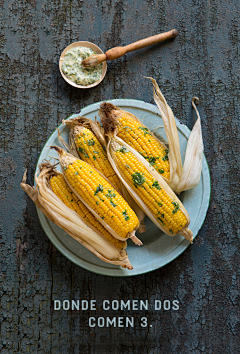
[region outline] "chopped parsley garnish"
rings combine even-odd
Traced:
[[[68,168],[65,167],[62,169],[66,170]]]
[[[93,151],[93,153],[99,154],[99,152],[97,151]]]
[[[129,169],[130,169],[130,167],[127,163],[125,166]]]
[[[162,169],[158,169],[158,172],[162,174],[164,173],[164,170]]]
[[[155,157],[151,156],[152,157],[147,158],[149,157],[145,157],[145,159],[147,159],[149,161],[150,165],[154,165],[157,159],[159,159],[159,157]]]
[[[138,173],[140,172],[134,172],[136,173],[132,174],[132,179],[135,187],[140,186],[144,183],[146,179],[144,175],[145,174]]]
[[[158,189],[159,190],[161,190],[161,188],[158,182],[159,181],[154,181],[154,184],[153,182],[152,187],[154,187]]]
[[[73,173],[76,175],[78,175],[78,171],[77,171]]]
[[[173,233],[172,229],[169,229],[169,232],[173,234]]]
[[[93,146],[95,143],[96,142],[92,139],[88,140],[87,139],[88,145],[89,146]]]
[[[106,197],[111,198],[117,197],[116,196],[116,195],[113,191],[113,194],[111,190],[108,190],[108,194],[107,192]]]
[[[127,130],[125,131],[127,131],[129,130],[127,129],[132,130],[132,128],[128,126],[126,126],[122,128]]]
[[[130,151],[123,145],[118,151],[123,152],[121,153],[126,153]]]
[[[99,185],[96,189],[95,193],[93,194],[95,195],[99,192],[103,192],[103,187],[100,183]]]
[[[99,202],[97,200],[96,204],[99,205]]]
[[[159,219],[163,225],[164,227],[165,224],[163,220],[159,217],[156,218]]]
[[[84,152],[84,149],[81,147],[79,147],[78,150],[81,154],[82,153]]]
[[[168,160],[168,156],[169,150],[167,149],[163,150],[165,151],[165,156],[161,159],[164,161]]]
[[[73,202],[73,199],[71,199],[71,202]]]
[[[162,203],[158,202],[156,203],[160,206],[164,205]]]
[[[179,209],[180,208],[178,203],[176,202],[172,202],[172,203],[174,206],[175,207],[173,211],[172,209],[172,213],[175,214]]]
[[[138,129],[142,130],[144,132],[144,136],[148,135],[147,134],[151,135],[152,134],[148,133],[148,128],[142,127],[138,127]]]
[[[106,147],[104,146],[103,145],[103,150],[106,151]]]
[[[84,157],[90,158],[88,157],[90,156],[86,153],[84,153]]]
[[[116,207],[118,205],[116,204],[111,200],[110,203],[113,207]]]
[[[127,210],[125,209],[122,213],[124,216],[126,221],[127,221],[131,218],[127,215]]]
[[[96,156],[93,156],[93,159],[96,160]]]
[[[101,217],[103,219],[106,217],[103,217],[105,216]]]

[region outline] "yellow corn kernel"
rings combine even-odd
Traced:
[[[50,180],[50,185],[52,190],[66,206],[73,210],[77,213],[105,237],[115,245],[119,249],[125,248],[125,242],[124,242],[113,237],[96,219],[81,201],[77,197],[71,190],[68,186],[62,174],[57,174],[59,175],[53,176]]]
[[[155,218],[159,220],[165,229],[174,234],[179,232],[187,223],[187,219],[183,212],[179,208],[178,203],[173,200],[159,184],[148,171],[142,163],[138,161],[134,155],[124,147],[115,151],[116,159],[124,178],[133,187],[135,191],[155,216]]]
[[[105,149],[98,140],[94,134],[90,129],[76,126],[74,129],[74,139],[80,158],[88,163],[94,167],[105,176],[106,176],[113,185],[118,191],[121,191],[121,186],[120,181],[118,177],[109,162],[107,156]]]
[[[124,114],[119,115],[118,136],[132,147],[137,151],[164,177],[170,181],[170,166],[168,158],[168,149],[164,148],[159,142],[154,139],[148,129],[135,120],[129,115],[124,113]]]
[[[117,234],[123,238],[125,238],[133,231],[138,227],[139,222],[137,217],[134,212],[120,194],[96,171],[87,163],[81,160],[77,160],[65,168],[65,176],[69,184],[80,197],[84,199],[87,203]]]

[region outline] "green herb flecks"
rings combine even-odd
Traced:
[[[96,189],[96,190],[94,194],[95,195],[100,192],[103,192],[103,185],[99,184],[99,185]]]
[[[107,192],[106,197],[111,198],[115,198],[116,196],[116,194],[110,190],[108,190],[108,194]]]
[[[131,218],[127,215],[127,210],[125,209],[122,213],[126,221],[127,221]]]
[[[162,169],[158,169],[158,172],[162,174],[164,173],[164,170]]]
[[[164,150],[165,154],[165,155],[162,159],[163,161],[167,161],[169,159],[168,156],[169,150],[167,149]]]
[[[88,146],[93,146],[95,144],[95,140],[94,142],[93,138],[89,140],[87,140]]]
[[[148,133],[148,128],[142,127],[138,127],[138,129],[142,130],[144,132],[144,136],[148,135],[147,134],[151,135],[152,134]]]
[[[123,152],[121,153],[125,153],[129,152],[129,149],[125,146],[124,145],[118,150],[117,151]]]
[[[175,214],[179,209],[180,208],[178,203],[176,202],[172,202],[172,203],[174,206],[175,207],[173,211],[172,209],[172,213]]]
[[[138,173],[140,172],[134,172],[136,173],[132,174],[132,179],[135,187],[140,186],[146,181],[146,179],[144,175],[145,174]]]
[[[152,187],[154,187],[158,189],[159,190],[161,190],[162,189],[158,182],[159,181],[154,181],[154,184],[153,182]]]

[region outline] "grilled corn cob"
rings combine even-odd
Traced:
[[[139,225],[138,219],[134,212],[123,198],[94,168],[84,161],[77,159],[60,148],[53,145],[53,148],[58,152],[62,169],[67,183],[71,189],[93,214],[102,225],[116,238],[123,241],[130,237],[138,246],[142,244],[140,240],[135,236],[135,232]]]
[[[169,156],[168,158],[169,151],[166,146],[155,137],[148,128],[143,125],[134,115],[119,108],[110,103],[105,102],[101,104],[99,111],[99,115],[101,118],[103,124],[107,120],[109,125],[111,125],[113,130],[117,125],[117,136],[127,143],[142,155],[155,169],[157,171],[167,180],[170,180],[170,171]]]
[[[72,210],[57,197],[49,187],[49,179],[53,174],[52,166],[49,168],[43,168],[39,176],[35,175],[35,177],[37,184],[37,189],[26,184],[26,171],[25,171],[21,185],[22,189],[26,192],[36,205],[44,214],[51,221],[61,228],[81,244],[103,261],[117,265],[120,265],[124,268],[133,269],[127,255],[125,249],[120,249],[112,242],[102,236],[100,232],[96,232],[93,228],[89,227],[88,223],[82,220],[76,212]]]
[[[106,124],[105,128],[109,138],[108,149],[107,149],[109,160],[123,183],[137,203],[142,207],[144,211],[158,227],[164,231],[168,235],[173,236],[180,234],[182,235],[192,243],[192,232],[188,227],[190,220],[186,210],[180,201],[165,181],[146,161],[143,157],[139,154],[129,145],[119,138],[110,133],[108,124]]]
[[[126,241],[121,241],[113,237],[96,219],[80,200],[77,197],[71,190],[68,186],[64,178],[63,174],[55,172],[54,176],[52,176],[49,182],[50,186],[52,190],[62,201],[66,206],[73,210],[78,214],[79,214],[81,218],[89,223],[93,229],[99,232],[117,247],[117,248],[122,249],[126,248]]]
[[[120,193],[122,193],[122,189],[120,181],[118,177],[109,162],[107,156],[106,152],[106,148],[99,142],[95,134],[88,128],[84,126],[81,122],[85,122],[84,117],[80,117],[72,120],[67,120],[63,122],[65,123],[70,130],[70,145],[74,141],[77,152],[80,158],[94,167],[105,176]]]

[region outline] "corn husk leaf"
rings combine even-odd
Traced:
[[[182,162],[180,152],[180,147],[178,134],[175,119],[172,111],[165,99],[155,80],[151,78],[153,86],[153,94],[155,102],[159,109],[164,124],[165,132],[167,136],[170,152],[169,151],[170,173],[170,180],[169,184],[174,191],[178,193],[193,188],[198,185],[200,179],[202,168],[203,145],[200,118],[199,114],[194,103],[195,97],[192,103],[194,108],[195,108],[198,118],[189,137],[185,157],[184,165],[182,168]]]
[[[111,135],[113,136],[109,136],[109,141],[107,147],[107,151],[109,160],[115,171],[118,175],[124,185],[132,197],[136,202],[143,210],[146,214],[155,224],[159,228],[165,233],[171,236],[175,236],[178,234],[172,234],[166,229],[164,227],[144,202],[138,195],[135,191],[131,184],[130,184],[125,180],[114,153],[117,150],[125,146],[144,166],[153,177],[153,178],[157,180],[161,186],[165,190],[169,197],[179,204],[180,210],[183,212],[187,219],[187,225],[178,233],[182,235],[192,243],[193,237],[192,231],[187,227],[190,223],[190,219],[188,214],[185,208],[181,202],[177,197],[170,187],[166,182],[159,174],[138,152],[125,142],[121,139],[115,135]]]
[[[106,148],[107,144],[104,133],[104,129],[100,125],[98,121],[94,121],[90,119],[85,117],[80,116],[75,118],[67,120],[63,120],[62,123],[66,125],[69,129],[69,145],[61,136],[58,129],[58,136],[59,140],[68,152],[78,158],[80,158],[75,144],[74,135],[73,131],[75,127],[83,126],[93,131],[93,132],[100,143]],[[139,220],[139,224],[138,233],[142,233],[146,231],[146,226],[144,220],[145,214],[142,210],[136,203],[120,180],[121,184],[121,190],[117,192],[119,192],[124,198],[130,206],[133,209]],[[98,172],[112,185],[112,184],[99,170]],[[117,187],[113,186],[115,189]]]
[[[116,231],[112,229],[112,227],[107,224],[89,205],[87,201],[88,200],[83,199],[73,188],[65,177],[65,169],[68,165],[73,163],[77,160],[80,160],[75,157],[59,147],[55,146],[51,146],[51,148],[55,149],[59,155],[59,159],[63,174],[66,182],[69,187],[74,193],[78,198],[89,210],[102,225],[116,238],[124,242],[127,238],[131,238],[134,243],[139,246],[143,243],[135,236],[135,232],[137,229],[129,233],[126,238],[121,237]],[[103,175],[92,166],[91,165],[91,169],[93,169],[98,173],[106,180],[108,180]]]
[[[79,215],[67,207],[50,189],[47,185],[46,170],[40,173],[39,176],[35,175],[37,186],[36,188],[32,187],[26,183],[26,177],[27,171],[25,171],[21,185],[21,188],[25,191],[47,218],[61,228],[76,240],[99,258],[105,262],[117,265],[120,265],[124,268],[132,269],[130,262],[124,249],[120,250],[104,237],[90,228],[79,216]]]

